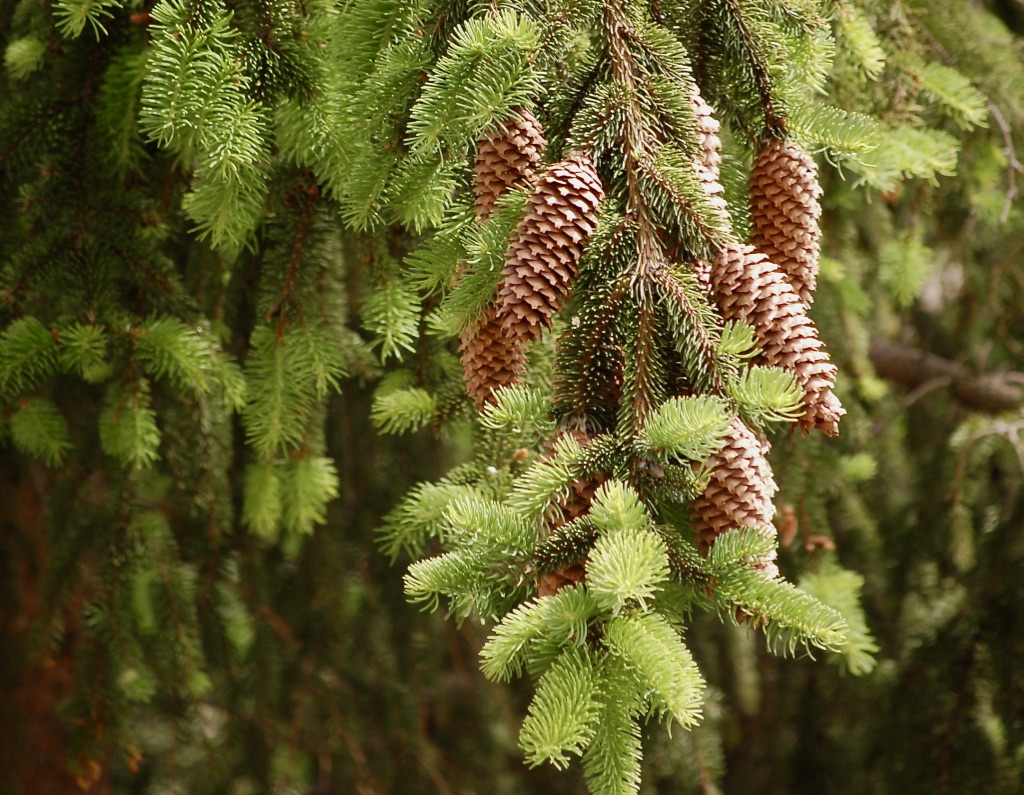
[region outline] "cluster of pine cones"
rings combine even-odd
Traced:
[[[575,278],[586,242],[595,228],[604,190],[589,155],[577,152],[541,169],[545,141],[539,122],[528,109],[521,109],[496,132],[479,140],[475,168],[476,214],[484,221],[498,200],[510,189],[529,186],[531,193],[527,211],[511,236],[496,302],[461,340],[461,356],[468,394],[481,406],[489,402],[495,389],[516,382],[525,367],[525,347],[550,327]],[[712,263],[696,262],[693,270],[725,320],[742,320],[754,329],[760,352],[758,362],[791,371],[805,393],[801,428],[836,436],[843,409],[833,392],[836,372],[807,313],[813,297],[820,253],[820,193],[814,161],[794,143],[773,139],[761,146],[750,174],[750,196],[753,227],[750,245],[727,244]],[[710,459],[710,483],[690,508],[698,544],[706,554],[719,534],[742,526],[773,533],[775,481],[766,458],[768,442],[735,419],[723,447]],[[692,98],[702,152],[692,165],[713,208],[728,211],[720,178],[720,127],[708,105],[695,90]],[[778,575],[774,559],[750,562],[770,578]],[[591,494],[597,485],[577,484],[578,495]],[[558,587],[544,582],[546,593]]]
[[[696,272],[726,320],[741,320],[753,327],[760,351],[759,362],[791,371],[804,392],[801,428],[835,436],[844,410],[833,392],[836,372],[808,314],[815,286],[820,253],[820,192],[814,160],[792,142],[772,138],[760,148],[750,173],[751,245],[725,245],[714,262],[698,265]],[[767,458],[768,441],[735,419],[723,447],[709,460],[710,483],[690,507],[698,545],[705,554],[720,533],[739,527],[750,527],[773,534],[774,498],[777,487]],[[709,105],[695,92],[692,97],[701,137],[702,157],[693,164],[711,201],[719,198],[720,128]],[[769,559],[751,562],[768,576],[778,576],[774,551]]]

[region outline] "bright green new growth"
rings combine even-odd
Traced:
[[[537,692],[522,726],[519,743],[524,748],[526,763],[532,766],[547,762],[564,769],[570,762],[569,754],[580,756],[595,736],[593,725],[598,716],[595,674],[588,654],[575,651],[561,655],[538,681]]]
[[[71,445],[70,436],[66,422],[57,408],[48,400],[36,398],[24,398],[10,418],[10,431],[13,443],[21,451],[40,460],[47,466],[52,467],[60,464]]]
[[[665,544],[655,532],[624,528],[602,534],[598,539],[587,561],[588,587],[601,608],[616,616],[632,605],[637,605],[642,610],[647,610],[648,602],[653,600],[659,587],[670,576]]]

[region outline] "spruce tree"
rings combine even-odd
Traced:
[[[16,791],[390,791],[571,788],[581,775],[591,793],[654,792],[660,781],[706,793],[722,782],[749,791],[771,752],[796,790],[875,791],[893,782],[935,781],[928,791],[1009,791],[1022,780],[1022,734],[1006,642],[1019,647],[1011,563],[1020,561],[1021,406],[1019,280],[1018,131],[1024,124],[1019,11],[939,0],[892,3],[869,0],[348,0],[341,2],[166,0],[144,6],[113,0],[5,1],[0,7],[5,89],[0,97],[0,379],[5,588],[3,677],[12,695],[6,759]],[[450,787],[437,755],[458,744],[435,729],[460,697],[436,651],[448,628],[384,603],[401,578],[383,559],[403,561],[405,598],[466,625],[449,643],[495,682],[524,680],[511,707],[497,688],[466,712],[494,737]],[[826,735],[852,714],[861,730],[838,750],[857,775],[840,782],[816,753],[742,723],[757,713],[791,717]],[[878,772],[868,772],[887,699],[908,707],[896,723],[940,738],[934,775],[885,751]],[[789,669],[824,700],[800,704],[756,687]],[[496,776],[510,747],[510,721],[524,762],[568,773]],[[845,710],[834,721],[814,710],[838,693]],[[416,460],[446,443],[446,468]],[[398,680],[423,675],[435,684],[409,692]],[[391,690],[387,713],[377,716],[371,694]],[[834,658],[857,681],[837,678],[820,658]],[[961,361],[984,342],[988,360]],[[858,714],[854,691],[879,714]],[[474,682],[470,661],[452,675]]]

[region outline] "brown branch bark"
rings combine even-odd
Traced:
[[[998,413],[1019,408],[1024,402],[1024,373],[1011,371],[984,373],[976,373],[965,365],[913,347],[887,341],[877,340],[871,343],[869,356],[877,372],[882,378],[910,389],[915,389],[929,383],[948,386],[954,398],[965,407],[988,413]]]

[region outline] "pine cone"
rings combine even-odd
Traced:
[[[817,168],[813,159],[799,147],[789,142],[773,139],[759,151],[750,175],[750,194],[753,228],[751,243],[783,270],[793,288],[802,300],[809,305],[813,299],[819,265],[821,231],[819,225],[821,210],[818,200],[822,192],[817,180]]]
[[[537,595],[541,597],[554,595],[563,588],[586,582],[586,572],[583,565],[574,565],[562,569],[557,572],[549,572],[541,574],[538,578],[537,587]]]
[[[807,314],[807,306],[796,294],[778,267],[751,246],[732,245],[724,247],[713,264],[710,276],[713,295],[726,320],[741,319],[754,327],[763,363],[791,370],[804,391],[805,412],[799,422],[805,433],[816,427],[828,436],[838,435],[838,421],[845,412],[833,391],[836,369],[831,363],[814,326]]]
[[[775,512],[773,501],[777,488],[772,471],[766,457],[769,447],[767,442],[759,439],[738,419],[734,419],[724,446],[708,460],[708,465],[711,471],[710,481],[705,491],[694,500],[691,506],[696,541],[702,554],[706,555],[720,534],[740,527],[755,527],[773,537],[775,530],[772,520]],[[774,550],[765,560],[750,561],[752,565],[771,577],[778,577],[778,570],[774,562],[777,555]]]
[[[703,259],[697,259],[692,262],[691,271],[698,285],[707,293],[711,293],[711,263]]]
[[[587,155],[577,154],[548,167],[540,177],[526,214],[517,227],[507,253],[502,282],[497,301],[497,316],[510,336],[524,340],[539,337],[551,323],[551,319],[568,293],[571,281],[575,278],[587,239],[596,226],[597,210],[603,196],[603,188],[592,162]]]
[[[467,392],[480,407],[490,401],[493,391],[500,387],[519,382],[519,374],[525,369],[526,357],[521,344],[517,341],[509,338],[496,318],[494,309],[490,309],[481,318],[479,325],[472,333],[464,334],[460,341],[461,359]]]
[[[698,136],[703,156],[694,160],[694,167],[711,205],[720,210],[728,210],[728,205],[724,196],[724,188],[720,182],[721,144],[719,133],[721,128],[719,123],[714,117],[712,108],[703,99],[695,87],[691,96],[698,123]]]
[[[502,124],[498,133],[480,138],[476,155],[474,192],[476,196],[475,206],[478,217],[485,219],[489,216],[496,201],[508,190],[531,180],[540,161],[546,143],[541,126],[529,108],[521,108]]]

